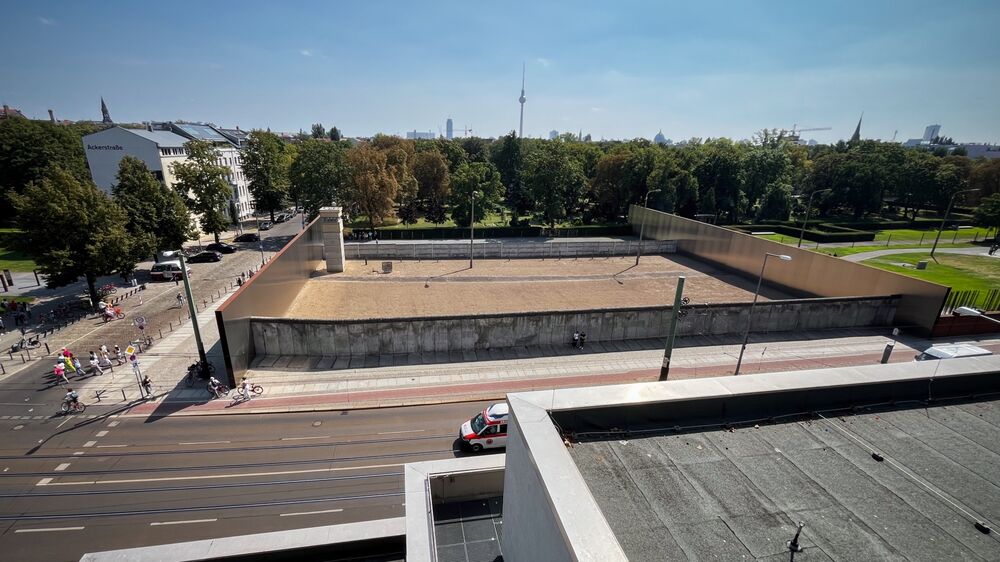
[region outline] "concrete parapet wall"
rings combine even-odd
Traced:
[[[541,312],[468,316],[379,319],[352,321],[338,321],[274,318],[252,318],[251,325],[254,348],[259,355],[321,356],[325,355],[358,356],[403,353],[459,351],[527,346],[568,345],[575,330],[584,331],[590,342],[656,338],[665,338],[671,307],[640,307],[636,308]],[[866,297],[801,299],[758,303],[754,312],[752,332],[757,333],[860,327],[888,326],[892,324],[899,297]],[[692,305],[685,307],[686,314],[678,321],[678,336],[740,334],[746,327],[750,303]]]
[[[476,240],[474,247],[475,259],[488,259],[545,258],[587,256],[626,256],[636,254],[639,242],[635,240],[605,241],[569,241],[557,240],[538,242],[487,240]],[[448,241],[439,243],[423,242],[402,243],[398,242],[379,242],[345,243],[344,248],[347,259],[467,259],[469,255],[469,241]],[[670,240],[643,240],[642,245],[642,254],[654,254],[675,253],[676,243]]]
[[[768,263],[766,277],[768,283],[794,294],[823,297],[863,296],[895,294],[901,297],[897,323],[904,327],[912,327],[928,335],[936,322],[950,289],[945,286],[802,249],[640,206],[632,205],[628,216],[635,232],[644,224],[644,235],[657,239],[676,241],[679,253],[693,256],[710,264],[741,273],[753,279],[757,279],[765,253],[786,254],[793,258],[790,263]]]

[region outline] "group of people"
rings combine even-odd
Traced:
[[[586,333],[581,332],[578,330],[574,332],[572,340],[573,346],[578,349],[583,349],[586,339]]]
[[[89,365],[91,374],[104,375],[104,369],[112,367],[112,356],[119,366],[125,362],[125,355],[121,348],[116,344],[111,352],[106,345],[101,345],[99,352],[89,351]],[[60,354],[60,360],[52,367],[58,383],[69,383],[68,376],[73,375],[83,375],[87,373],[80,359],[73,354],[68,348],[62,347]]]
[[[27,325],[28,321],[31,320],[32,313],[30,305],[26,302],[21,302],[4,298],[0,302],[0,335],[6,334],[6,328],[3,318],[4,314],[13,314],[14,325],[19,327]]]
[[[208,388],[209,392],[213,394],[214,398],[220,398],[229,391],[214,375],[209,378]],[[241,381],[237,387],[237,392],[242,395],[243,399],[248,401],[252,399],[253,392],[252,391],[253,385],[250,381],[247,375],[243,375]]]
[[[377,240],[380,238],[378,232],[379,231],[353,231],[349,233],[344,235],[345,240]]]
[[[1000,243],[994,243],[990,248],[988,252],[989,255],[992,256],[1000,249]]]

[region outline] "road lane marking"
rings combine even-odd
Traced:
[[[36,485],[41,486],[57,486],[80,485],[140,483],[171,481],[179,481],[213,479],[255,477],[330,472],[387,468],[404,466],[405,463],[394,463],[390,464],[372,465],[352,467],[339,467],[283,471],[248,473],[212,475],[181,476],[171,477],[105,480],[93,481],[51,482],[51,478],[44,479]]]
[[[129,446],[126,444],[114,444],[112,445],[98,445],[97,448],[119,448],[125,447]]]
[[[180,524],[191,524],[212,522],[216,522],[218,518],[213,518],[211,519],[201,519],[193,520],[175,521],[155,522],[151,522],[149,526],[177,525]]]
[[[178,445],[194,445],[217,444],[230,444],[231,441],[226,440],[224,441],[211,441],[189,442],[179,442]]]
[[[18,529],[14,533],[23,533],[44,532],[67,531],[71,531],[82,530],[86,528],[82,526],[76,527],[49,528]]]
[[[120,423],[120,421],[112,421],[108,423],[107,427],[113,427],[111,428],[118,426]]]
[[[58,429],[60,428],[67,423],[72,419],[71,417],[67,417],[63,422],[58,425],[56,429]]]
[[[284,441],[307,440],[322,439],[328,439],[332,436],[309,436],[307,437],[284,437],[279,440]]]
[[[92,447],[96,444],[96,441],[91,440],[93,441],[88,441],[82,445],[83,448],[87,448]]]
[[[73,453],[74,456],[80,456],[85,454],[86,453],[82,451],[78,451]]]
[[[330,509],[326,510],[321,510],[315,511],[301,512],[283,513],[279,515],[280,517],[291,516],[310,515],[332,513],[342,512],[344,509]]]
[[[96,437],[98,437],[98,438],[106,436],[109,432],[110,431],[104,430],[103,430],[96,433]]]
[[[400,434],[411,433],[424,432],[424,429],[417,429],[413,430],[402,430],[398,431],[380,432],[377,434],[380,435]]]
[[[70,463],[61,463],[53,470],[56,471],[63,471],[70,466]]]

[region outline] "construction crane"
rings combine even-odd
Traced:
[[[799,137],[799,133],[805,132],[831,130],[831,127],[824,127],[808,128],[798,129],[797,124],[793,124],[792,128],[789,132],[791,136]]]
[[[473,133],[472,129],[466,126],[466,127],[459,129],[453,129],[453,133],[462,133],[464,137],[468,137],[469,134]],[[439,127],[439,136],[443,137],[442,127]]]

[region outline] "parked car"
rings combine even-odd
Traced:
[[[269,221],[264,221],[259,224],[259,230],[262,231],[270,230],[273,226],[273,223]]]
[[[284,213],[279,213],[281,214],[276,215],[274,221],[274,222],[278,223],[282,223],[287,221],[290,217],[290,216]]]
[[[930,360],[934,360],[992,355],[990,351],[976,346],[965,344],[958,344],[954,345],[948,345],[934,346],[915,356],[915,360],[919,361]]]
[[[244,233],[234,238],[234,242],[259,242],[260,238],[259,234],[255,233]]]
[[[182,279],[183,277],[180,261],[165,261],[153,265],[150,270],[150,276],[152,280],[157,281],[175,280]],[[187,273],[190,274],[190,268],[187,268]]]
[[[221,243],[211,243],[206,246],[206,250],[218,252],[223,254],[234,253],[239,249],[237,247],[230,244],[219,242]]]
[[[222,259],[222,254],[217,251],[206,250],[198,253],[188,258],[188,262],[195,263],[217,262]]]
[[[477,452],[487,448],[505,448],[507,439],[507,424],[509,416],[509,408],[507,403],[497,403],[488,407],[471,419],[462,424],[460,431],[460,438],[463,446],[466,446]]]

